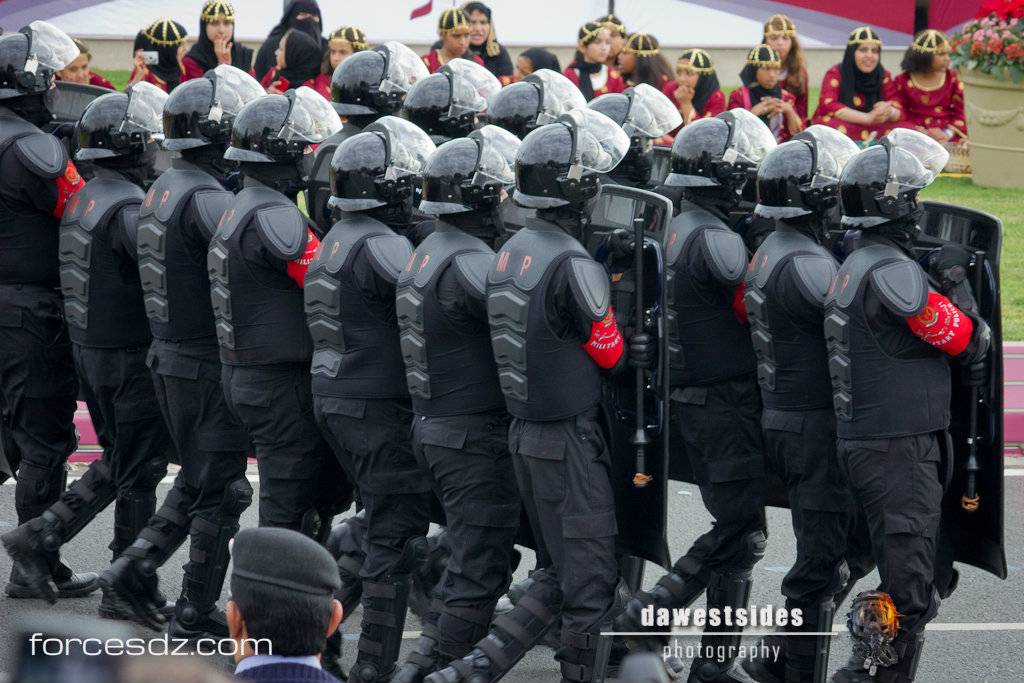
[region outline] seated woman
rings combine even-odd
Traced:
[[[276,54],[276,66],[266,73],[260,84],[271,94],[281,94],[292,88],[297,88],[304,85],[314,89],[321,62],[321,51],[317,40],[306,33],[295,29],[289,29],[281,38]],[[328,92],[327,99],[331,99]]]
[[[468,17],[462,9],[456,8],[449,8],[442,12],[439,19],[438,31],[440,39],[440,47],[432,50],[421,58],[430,73],[435,73],[445,64],[453,59],[460,58],[468,59],[483,65],[482,59],[478,56],[469,52],[471,27]]]
[[[542,69],[548,69],[558,73],[562,70],[560,64],[556,55],[546,49],[534,47],[524,50],[517,58],[513,78],[513,82],[521,80],[535,71]]]
[[[153,84],[167,92],[173,90],[184,78],[183,60],[187,46],[187,31],[183,25],[171,19],[158,19],[137,34],[134,43],[133,67],[127,85],[143,81]]]
[[[902,108],[906,124],[944,143],[961,143],[966,141],[967,131],[964,110],[963,87],[955,71],[949,68],[949,43],[944,33],[929,28],[918,35],[906,52],[901,65],[903,72],[895,78],[897,98]]]
[[[826,71],[821,87],[819,103],[811,122],[830,126],[847,135],[856,142],[862,143],[880,138],[897,126],[902,114],[896,98],[896,87],[888,72],[880,63],[881,40],[870,27],[859,27],[851,33],[842,62]]]
[[[676,105],[683,119],[683,124],[669,135],[675,135],[682,127],[699,118],[711,118],[726,110],[726,98],[720,87],[713,62],[707,52],[701,49],[692,48],[684,51],[676,63],[676,80],[666,83],[662,90]]]
[[[484,2],[466,2],[461,9],[467,14],[470,24],[470,34],[469,51],[480,59],[485,67],[498,78],[502,85],[511,83],[514,69],[508,50],[498,42],[491,10]]]
[[[770,17],[765,23],[763,32],[762,43],[769,45],[778,52],[782,65],[779,86],[791,93],[795,98],[794,107],[803,122],[808,120],[808,88],[809,80],[805,57],[797,35],[795,25],[786,15],[777,14]]]
[[[609,14],[596,18],[596,22],[604,25],[609,30],[610,47],[606,64],[611,68],[618,68],[618,57],[625,45],[626,41],[630,35],[625,26],[623,21],[613,14]]]
[[[222,64],[232,65],[253,75],[253,51],[234,40],[235,12],[232,4],[223,0],[208,0],[201,9],[199,34],[196,42],[182,60],[184,71],[183,81],[203,77],[206,72]]]
[[[114,90],[114,86],[106,79],[90,70],[91,54],[86,44],[78,39],[72,38],[73,42],[79,50],[79,55],[63,69],[56,72],[55,79],[61,81],[92,85]]]
[[[564,71],[564,75],[579,88],[587,101],[604,94],[622,92],[626,86],[618,70],[610,67],[606,64],[611,44],[609,30],[602,22],[587,22],[578,30],[578,45],[573,61]]]
[[[368,49],[368,43],[362,30],[353,26],[342,26],[333,32],[328,39],[328,46],[324,53],[320,71],[315,80],[313,87],[327,99],[331,100],[331,78],[336,68],[350,55]]]
[[[778,142],[784,142],[803,129],[803,120],[797,113],[795,107],[795,97],[779,85],[779,74],[781,67],[781,60],[778,53],[768,45],[762,44],[752,49],[748,54],[745,65],[740,74],[742,86],[729,95],[728,109],[741,108],[747,109],[760,118],[770,129]]]
[[[646,83],[659,90],[672,80],[672,70],[665,58],[661,54],[658,40],[652,35],[644,33],[634,33],[627,40],[618,57],[619,69],[620,73],[625,79],[627,86],[637,85],[641,83]]]

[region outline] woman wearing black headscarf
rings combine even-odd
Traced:
[[[520,80],[530,74],[541,69],[548,69],[558,73],[562,70],[558,59],[556,55],[542,48],[535,48],[526,49],[518,56],[516,64],[515,79]]]
[[[488,6],[481,2],[466,2],[462,8],[470,20],[470,41],[469,52],[480,57],[485,67],[501,81],[502,85],[508,84],[513,74],[513,65],[508,52],[497,40],[491,10]]]
[[[253,50],[234,42],[235,11],[231,3],[224,0],[207,0],[201,11],[199,31],[196,43],[182,60],[185,74],[182,81],[203,77],[206,72],[222,64],[227,64],[252,73]]]
[[[676,64],[676,79],[667,83],[661,91],[674,102],[683,119],[683,124],[668,135],[673,136],[684,126],[699,118],[711,118],[726,110],[726,97],[721,89],[713,61],[706,51],[696,48],[690,48],[683,52]]]
[[[761,44],[752,49],[748,54],[745,65],[740,74],[741,86],[731,93],[728,104],[728,109],[739,108],[747,109],[759,117],[770,129],[778,142],[785,142],[803,128],[803,122],[795,108],[796,99],[794,95],[781,87],[779,76],[782,62],[778,52],[766,44]]]
[[[257,78],[262,80],[266,73],[275,66],[276,60],[275,54],[281,39],[287,31],[293,29],[303,32],[317,40],[322,51],[326,45],[326,41],[322,35],[322,20],[320,8],[316,0],[293,0],[287,7],[279,23],[274,27],[257,53],[254,69],[254,73]]]
[[[304,85],[315,88],[315,80],[320,71],[321,59],[321,49],[316,40],[300,30],[292,29],[283,35],[275,52],[276,66],[266,73],[261,83],[271,94],[283,93],[290,88],[297,88]]]
[[[902,114],[897,101],[897,88],[889,73],[880,63],[881,41],[871,28],[866,26],[855,29],[851,34],[841,63],[832,67],[826,72],[821,87],[818,106],[811,123],[828,125],[847,135],[856,142],[865,142],[882,137],[899,124]]]
[[[187,31],[183,25],[170,19],[159,19],[138,33],[135,39],[133,49],[133,66],[128,85],[143,81],[148,82],[168,92],[174,89],[183,79],[183,70],[182,61],[187,41]]]

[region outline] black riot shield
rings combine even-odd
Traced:
[[[662,242],[673,211],[671,202],[663,196],[642,190],[607,184],[602,189],[592,209],[582,240],[589,253],[609,268],[612,284],[612,301],[617,321],[625,336],[643,331],[657,341],[657,362],[652,369],[624,371],[610,378],[605,384],[602,406],[612,461],[612,477],[618,522],[618,554],[649,560],[667,568],[670,564],[666,530],[669,444],[668,403],[668,362],[666,284]],[[623,231],[620,241],[636,244],[636,234],[643,233],[643,247],[639,254],[624,255],[609,244],[609,237],[616,231]]]
[[[671,146],[654,146],[652,153],[652,165],[650,181],[653,186],[658,186],[663,184],[671,170]]]
[[[952,547],[952,559],[981,568],[1003,579],[1007,576],[1004,541],[1003,403],[1003,361],[999,270],[1002,238],[1002,223],[998,218],[984,212],[936,202],[923,202],[924,215],[920,225],[922,231],[914,244],[923,265],[927,269],[927,255],[944,244],[953,243],[967,247],[973,254],[968,277],[978,306],[978,314],[985,319],[992,331],[992,347],[988,383],[979,389],[965,386],[958,368],[953,367],[952,376],[953,385],[950,433],[952,445],[950,480],[943,500],[942,535]]]
[[[112,91],[98,86],[60,81],[56,81],[52,102],[48,105],[54,117],[48,125],[43,126],[43,130],[58,137],[67,150],[70,156],[74,156],[76,139],[74,128],[85,109],[95,99]]]

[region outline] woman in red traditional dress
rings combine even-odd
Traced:
[[[594,21],[585,23],[578,31],[578,45],[573,62],[564,71],[564,75],[579,88],[587,101],[604,94],[622,92],[626,86],[618,70],[607,65],[611,42],[608,28],[602,23]]]
[[[625,46],[626,42],[630,35],[627,30],[622,20],[612,13],[594,20],[603,25],[609,30],[610,47],[608,57],[605,63],[611,68],[618,68],[618,57]]]
[[[901,66],[904,71],[895,78],[897,97],[903,109],[904,117],[907,124],[941,142],[961,143],[966,141],[967,133],[966,120],[964,113],[963,87],[955,71],[949,68],[950,45],[945,35],[937,30],[929,29],[918,34],[906,53]]]
[[[92,85],[114,90],[114,86],[106,79],[90,70],[91,54],[86,44],[78,39],[72,38],[73,42],[79,50],[79,55],[63,69],[56,72],[55,79],[61,81]]]
[[[804,128],[804,122],[795,109],[795,97],[780,86],[779,75],[781,67],[781,59],[778,52],[765,43],[752,49],[748,54],[745,65],[740,74],[742,85],[729,95],[728,109],[743,108],[758,116],[770,129],[778,142],[784,142]]]
[[[795,25],[786,15],[777,14],[770,17],[764,25],[762,42],[770,46],[778,52],[782,63],[779,86],[792,94],[795,98],[794,106],[801,119],[806,122],[808,118],[808,88],[809,80],[805,56],[798,38]]]
[[[331,78],[336,68],[350,55],[368,49],[368,43],[362,30],[353,26],[341,26],[330,35],[327,48],[324,53],[320,73],[315,79],[313,87],[327,99],[331,100]]]
[[[289,29],[282,37],[275,53],[276,65],[265,74],[261,82],[269,94],[282,94],[288,90],[302,86],[315,88],[315,80],[319,72],[321,61],[321,51],[318,41],[305,32],[295,29]],[[330,100],[329,91],[325,97]]]
[[[676,105],[683,119],[681,128],[696,119],[714,117],[726,110],[726,98],[720,87],[713,62],[707,52],[701,49],[693,48],[684,51],[676,63],[676,80],[666,83],[662,90]],[[679,128],[670,134],[676,134]]]
[[[440,39],[440,47],[422,56],[423,61],[430,73],[435,73],[447,62],[457,58],[469,59],[483,65],[483,60],[478,56],[469,52],[471,27],[467,14],[461,8],[448,8],[440,14],[438,31]]]
[[[253,51],[234,40],[235,12],[232,4],[223,0],[207,0],[201,9],[199,33],[195,44],[182,59],[184,74],[182,81],[203,77],[206,72],[222,64],[230,65],[254,75],[252,67]]]
[[[625,80],[627,86],[637,85],[645,82],[660,91],[673,77],[672,69],[660,51],[659,41],[652,35],[638,32],[631,35],[618,56],[619,71]]]
[[[182,62],[187,48],[187,31],[183,25],[171,19],[158,19],[138,33],[134,42],[134,62],[127,86],[142,81],[150,83],[169,93],[184,79],[184,67]]]

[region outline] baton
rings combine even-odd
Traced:
[[[968,448],[968,457],[965,467],[967,478],[965,492],[961,499],[961,506],[965,511],[974,512],[980,507],[980,497],[977,493],[976,486],[977,473],[981,470],[977,454],[979,437],[978,428],[978,417],[980,392],[979,387],[971,386],[970,393],[969,429],[967,440]],[[985,253],[981,251],[975,251],[974,294],[980,316]]]
[[[645,450],[650,441],[645,429],[645,390],[646,380],[644,368],[635,368],[636,429],[632,441],[636,451],[636,471],[633,478],[633,485],[638,488],[643,488],[653,481],[653,477],[646,473]],[[643,217],[638,215],[634,220],[634,247],[635,311],[637,332],[645,329],[643,279],[643,252],[645,243]]]

